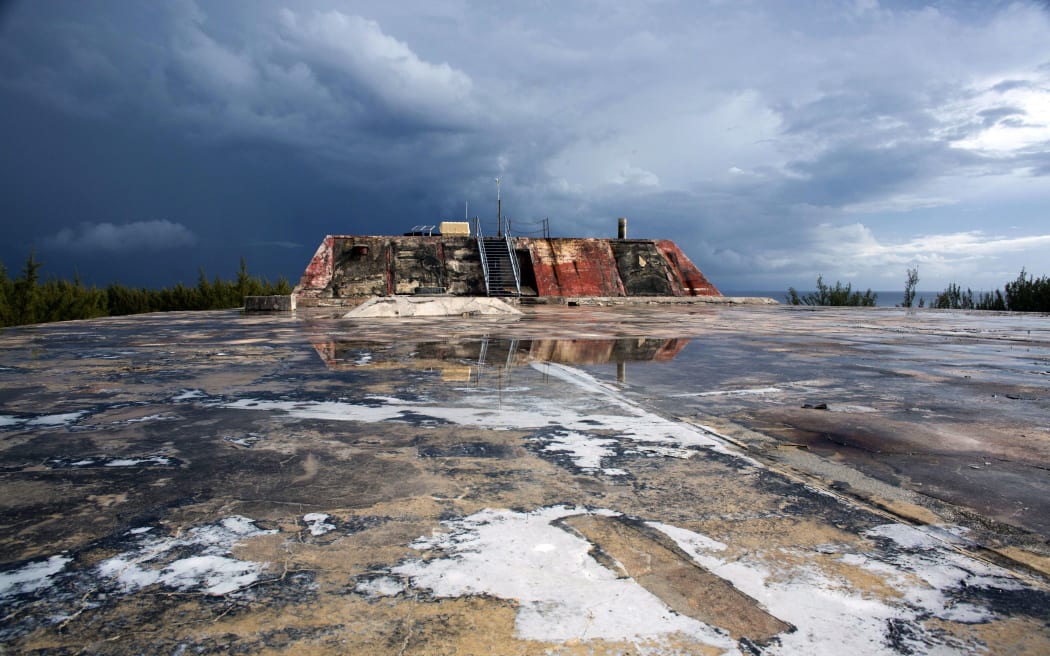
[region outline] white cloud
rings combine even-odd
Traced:
[[[1050,235],[1037,235],[1013,238],[989,235],[981,231],[966,232],[916,237],[895,247],[905,252],[920,254],[929,253],[947,255],[976,256],[987,256],[1021,252],[1032,248],[1050,246]]]
[[[926,209],[940,207],[959,203],[958,199],[936,196],[925,196],[909,194],[900,194],[871,201],[846,205],[842,209],[845,214],[872,214],[909,212],[918,209]]]
[[[628,185],[647,186],[654,187],[659,185],[659,178],[653,173],[644,169],[627,164],[621,168],[613,179],[613,183],[621,185]]]
[[[160,251],[192,246],[197,240],[192,231],[182,224],[164,220],[153,220],[121,224],[105,223],[81,223],[76,229],[64,228],[48,241],[51,246],[66,250],[82,252]]]
[[[1000,92],[995,90],[997,84],[1013,79],[1013,75],[993,80],[986,90],[976,93],[974,97],[945,108],[946,119],[952,127],[965,128],[975,124],[983,112],[992,112],[1001,108],[1010,108],[1013,113],[993,122],[988,122],[972,132],[967,131],[965,137],[951,142],[954,147],[996,155],[1010,154],[1028,148],[1043,146],[1050,141],[1050,71],[1046,71],[1041,80],[1032,81],[1030,86],[1008,88]]]
[[[346,78],[332,83],[347,85],[350,95],[361,93],[379,98],[389,109],[416,112],[432,117],[460,117],[471,103],[472,81],[468,75],[445,63],[435,64],[423,60],[405,43],[385,33],[377,22],[360,16],[333,11],[301,15],[284,8],[280,13],[283,36],[296,55],[311,64],[329,67]]]
[[[819,225],[812,232],[813,246],[821,253],[832,254],[836,257],[860,260],[880,259],[898,262],[908,261],[913,258],[928,259],[955,257],[970,258],[994,256],[1025,251],[1033,248],[1050,246],[1050,234],[1013,237],[989,234],[980,230],[922,235],[903,240],[879,239],[871,228],[860,223],[839,226]]]
[[[1030,266],[1043,262],[1050,251],[1050,234],[1007,236],[976,230],[930,234],[908,237],[879,236],[873,228],[860,223],[842,225],[819,224],[799,235],[788,248],[778,247],[756,248],[736,264],[737,268],[751,268],[756,271],[779,272],[780,276],[794,272],[805,282],[822,273],[826,280],[851,281],[878,289],[896,288],[906,268],[918,266],[926,289],[942,288],[951,281],[981,289],[997,288],[1015,277],[1026,261]],[[805,262],[800,262],[798,253],[805,253]]]

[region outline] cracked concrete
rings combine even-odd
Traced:
[[[314,313],[263,317],[224,312],[140,316],[9,329],[0,336],[0,649],[20,653],[225,653],[556,654],[687,653],[1045,653],[1049,648],[1047,468],[1050,464],[1050,320],[1039,316],[874,309],[810,310],[780,307],[667,305],[639,307],[526,307],[516,321],[475,317],[345,320]]]

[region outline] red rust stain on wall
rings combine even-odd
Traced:
[[[656,361],[668,362],[673,360],[685,347],[689,343],[690,339],[684,338],[671,339],[664,343],[657,351],[652,359]]]
[[[301,278],[300,285],[306,288],[323,288],[332,278],[332,244],[335,239],[331,236],[327,236],[319,246]]]
[[[617,271],[615,258],[607,240],[589,239],[530,239],[524,241],[531,254],[539,296],[625,296],[625,291]]]
[[[673,279],[673,283],[678,288],[675,295],[706,296],[720,296],[721,292],[715,287],[679,248],[672,240],[656,240],[657,247],[677,274]]]

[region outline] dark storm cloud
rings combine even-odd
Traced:
[[[8,147],[0,163],[5,237],[0,257],[11,263],[33,247],[54,251],[48,266],[93,267],[93,276],[193,281],[198,264],[217,274],[233,270],[241,254],[264,273],[296,276],[324,233],[393,232],[469,213],[495,219],[495,176],[501,177],[505,211],[522,225],[549,216],[556,235],[612,235],[616,216],[628,215],[633,235],[676,238],[706,269],[741,281],[810,271],[780,248],[790,241],[799,253],[824,249],[823,234],[834,233],[868,245],[855,253],[864,274],[880,275],[882,245],[906,242],[920,220],[923,234],[954,234],[970,209],[950,217],[942,208],[995,205],[997,191],[966,199],[986,178],[1008,189],[1046,171],[1045,117],[1037,109],[1050,92],[1045,13],[1023,3],[983,7],[864,2],[784,7],[774,3],[562,3],[543,6],[432,2],[376,3],[336,0],[137,3],[89,0],[59,5],[19,3],[0,21],[0,135]],[[158,219],[183,228],[194,240],[170,238],[154,258],[134,259],[148,245],[132,228]],[[116,243],[141,244],[116,258],[103,256]],[[1015,224],[1035,231],[1034,210],[1025,210]]]
[[[957,152],[943,144],[915,141],[882,147],[850,143],[841,143],[821,153],[813,159],[795,161],[788,164],[788,170],[794,175],[784,182],[781,197],[793,203],[839,208],[889,194],[912,185],[916,181],[937,175],[946,168],[958,168],[968,157],[963,153]]]

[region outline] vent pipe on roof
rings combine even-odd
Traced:
[[[626,217],[619,217],[618,220],[618,239],[622,240],[627,238],[627,221]]]

